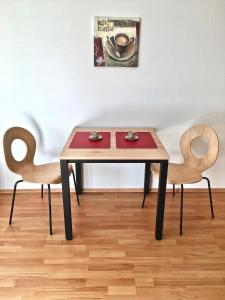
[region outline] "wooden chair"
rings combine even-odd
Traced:
[[[41,196],[43,199],[43,185],[47,183],[48,189],[48,197],[49,219],[49,228],[51,236],[52,234],[52,225],[51,202],[51,193],[50,184],[57,184],[61,183],[60,163],[57,162],[39,165],[35,165],[33,160],[35,155],[36,146],[36,142],[34,136],[27,130],[23,128],[19,127],[12,127],[5,132],[3,141],[4,151],[6,162],[9,169],[13,172],[20,175],[23,179],[18,180],[14,185],[10,216],[9,223],[11,226],[17,186],[19,183],[24,181],[32,183],[41,183]],[[17,161],[14,157],[12,153],[12,144],[15,139],[20,139],[26,144],[27,148],[27,152],[25,156],[21,161]],[[76,183],[74,171],[72,165],[69,165],[69,174],[72,173],[74,182],[78,205],[79,205],[79,197],[77,193]]]
[[[219,143],[217,135],[215,131],[207,126],[203,125],[197,125],[192,127],[185,131],[181,138],[180,143],[181,152],[183,157],[183,163],[179,164],[173,163],[169,163],[168,169],[168,173],[167,182],[173,185],[173,196],[175,193],[175,185],[177,184],[181,185],[181,192],[180,215],[180,235],[182,235],[183,209],[183,204],[184,184],[190,184],[194,183],[199,182],[203,179],[207,180],[211,212],[212,219],[214,216],[211,190],[210,181],[207,177],[202,175],[202,173],[213,165],[217,159],[219,147]],[[198,139],[196,138],[201,138],[208,142],[208,148],[207,152],[204,156],[200,157],[197,156],[193,153],[191,148],[193,140]],[[159,174],[159,168],[158,164],[152,164],[151,169],[153,173]],[[144,196],[142,207],[144,207],[145,199]]]

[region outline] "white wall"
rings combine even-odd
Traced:
[[[41,128],[44,140],[39,146],[36,162],[55,160],[73,126],[150,126],[156,128],[161,139],[169,151],[172,160],[179,160],[179,139],[182,132],[192,124],[207,123],[218,132],[221,146],[217,163],[208,173],[211,178],[213,187],[225,187],[225,39],[225,0],[117,0],[113,1],[87,0],[80,1],[70,0],[0,0],[0,98],[1,104],[0,131],[1,141],[4,131],[11,126],[18,125],[27,127],[40,139],[36,124]],[[141,17],[141,28],[139,62],[139,68],[94,68],[93,63],[93,16]],[[85,167],[85,187],[141,187],[143,183],[143,165],[106,165],[98,166],[90,165]],[[11,188],[17,176],[9,172],[5,164],[1,144],[0,155],[0,188]]]

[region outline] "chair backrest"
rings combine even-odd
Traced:
[[[192,127],[185,131],[181,138],[180,143],[181,151],[184,158],[184,163],[196,168],[200,171],[203,172],[214,164],[217,158],[219,149],[219,144],[218,137],[215,131],[211,128],[205,125],[196,125]],[[201,157],[196,156],[192,151],[191,146],[192,146],[192,142],[198,138],[202,138],[207,141],[208,145],[207,153]]]
[[[20,170],[26,166],[29,165],[33,164],[33,161],[35,153],[36,147],[36,143],[35,139],[31,133],[27,130],[21,127],[12,127],[5,132],[3,140],[3,144],[5,157],[8,168],[13,172],[20,174]],[[27,148],[27,152],[24,158],[20,161],[16,160],[13,155],[12,152],[12,144],[14,140],[19,139],[21,140],[26,144]]]

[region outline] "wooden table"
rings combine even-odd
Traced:
[[[145,163],[144,189],[145,196],[149,190],[149,181],[151,173],[150,168],[151,163],[160,163],[160,170],[158,190],[158,194],[155,229],[155,237],[158,241],[162,239],[164,214],[166,187],[168,163],[169,155],[161,143],[154,130],[149,128],[74,128],[71,133],[59,157],[60,161],[61,169],[62,184],[63,200],[64,213],[65,235],[67,240],[73,239],[71,210],[70,193],[68,167],[68,163],[75,163],[76,168],[77,186],[78,193],[82,193],[82,163]],[[111,132],[111,147],[107,149],[76,149],[68,148],[76,132],[80,132],[93,131],[100,131]],[[150,132],[158,148],[150,149],[120,149],[116,147],[116,132],[126,132],[130,130],[141,132]]]

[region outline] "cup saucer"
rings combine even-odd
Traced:
[[[129,137],[127,134],[124,138],[129,141],[136,141],[140,138],[136,135],[133,137]]]
[[[115,52],[112,46],[107,39],[105,43],[105,48],[108,55],[115,60],[120,61],[124,61],[128,60],[135,54],[136,50],[136,46],[135,41],[131,43],[127,46],[126,50],[122,52],[120,57],[116,56]],[[112,35],[110,38],[110,39],[114,46],[114,39]]]
[[[89,137],[88,138],[93,141],[97,141],[102,139],[103,137],[100,135],[95,136],[89,135]]]

